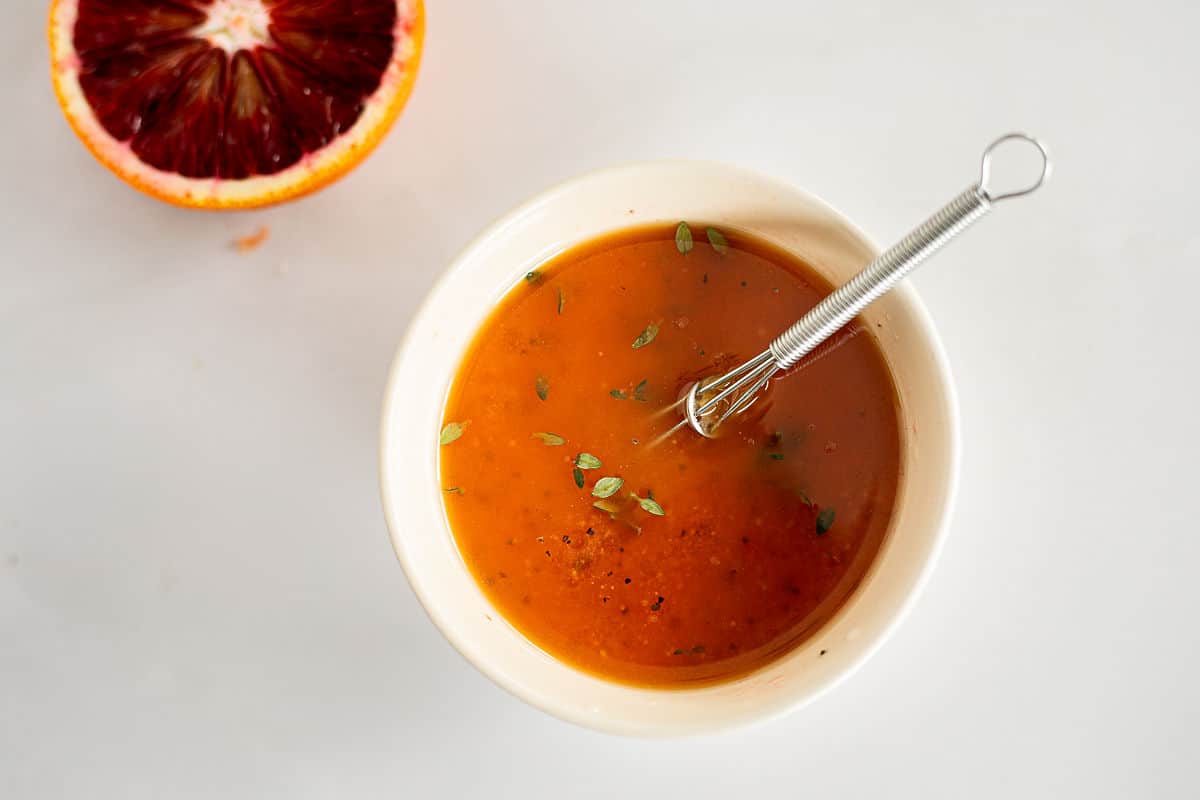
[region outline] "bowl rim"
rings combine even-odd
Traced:
[[[381,410],[379,462],[380,496],[390,542],[412,590],[430,620],[463,659],[511,695],[558,719],[605,733],[643,738],[662,738],[701,735],[743,728],[779,718],[820,698],[857,672],[884,644],[907,617],[924,590],[943,549],[956,503],[960,481],[961,439],[959,399],[949,360],[929,311],[912,285],[903,281],[889,292],[907,306],[929,352],[945,407],[946,466],[944,496],[930,535],[928,551],[903,599],[871,641],[859,649],[850,662],[817,685],[804,696],[724,720],[693,723],[687,731],[651,730],[623,719],[590,715],[579,706],[554,702],[507,671],[486,660],[476,658],[441,609],[411,561],[403,541],[403,521],[397,516],[388,461],[390,421],[401,393],[397,391],[406,352],[415,345],[418,322],[433,312],[435,300],[478,250],[538,208],[590,182],[616,177],[623,173],[659,169],[670,166],[723,170],[800,198],[825,212],[874,256],[882,250],[854,221],[822,198],[809,191],[767,173],[726,162],[697,159],[658,159],[621,163],[584,172],[559,181],[522,202],[489,223],[456,254],[429,288],[413,313],[398,344],[388,371]],[[686,693],[705,689],[638,687],[604,681],[634,692]],[[565,669],[579,671],[569,665],[556,662]]]

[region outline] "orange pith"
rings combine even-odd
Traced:
[[[53,84],[58,101],[73,130],[95,158],[130,185],[161,200],[181,206],[210,209],[254,208],[290,200],[320,189],[353,169],[378,143],[406,104],[415,80],[423,46],[424,12],[421,0],[199,0],[53,0],[49,24]]]

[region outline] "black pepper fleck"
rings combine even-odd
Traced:
[[[563,535],[561,540],[565,543],[570,544],[571,540],[569,536],[567,535]]]
[[[589,527],[586,531],[586,535],[590,536],[594,536],[595,533],[593,528]]]
[[[631,582],[631,578],[627,577],[624,579],[624,583],[626,584],[630,584]]]
[[[746,287],[748,285],[746,281],[741,281],[741,284],[740,284],[742,287]]]

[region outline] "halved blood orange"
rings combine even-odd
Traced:
[[[379,142],[407,100],[417,71],[423,40],[422,0],[54,0],[49,20],[54,88],[70,124],[93,154],[126,182],[167,202],[199,208],[245,208],[273,204],[316,190],[348,172]]]

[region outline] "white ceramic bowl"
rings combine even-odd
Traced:
[[[607,732],[640,736],[683,736],[736,726],[798,708],[847,676],[873,652],[905,614],[931,569],[947,524],[955,491],[958,456],[958,427],[955,395],[945,356],[926,311],[911,288],[903,284],[873,305],[864,315],[878,339],[898,386],[902,419],[902,476],[895,513],[880,553],[862,584],[831,622],[790,653],[742,679],[705,688],[673,690],[635,688],[601,680],[560,663],[529,642],[491,606],[467,570],[448,527],[438,475],[438,438],[444,401],[458,363],[477,328],[497,302],[529,270],[572,245],[629,225],[690,219],[750,232],[798,255],[837,284],[869,262],[878,249],[842,215],[808,193],[743,169],[714,163],[656,162],[615,168],[588,174],[553,188],[498,221],[457,258],[418,311],[395,358],[384,402],[381,454],[382,499],[395,550],[422,605],[449,641],[475,666],[509,692],[560,718]]]

